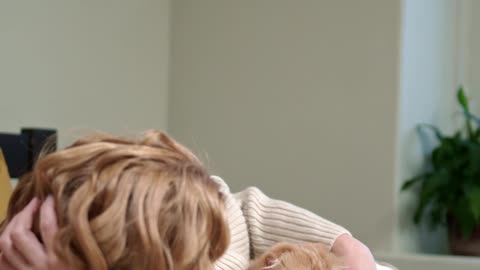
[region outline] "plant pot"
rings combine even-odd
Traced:
[[[452,255],[473,256],[480,256],[480,226],[475,227],[471,237],[467,238],[462,235],[460,228],[454,220],[449,220],[448,224],[449,244]]]

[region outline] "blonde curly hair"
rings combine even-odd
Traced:
[[[225,251],[229,243],[229,231],[224,212],[224,201],[218,186],[211,178],[199,159],[190,151],[160,131],[148,131],[139,141],[106,135],[95,135],[78,140],[68,148],[40,157],[32,172],[25,175],[16,188],[10,200],[7,216],[0,228],[0,234],[10,220],[35,197],[45,199],[49,194],[54,197],[59,226],[59,231],[55,238],[55,252],[75,269],[116,270],[138,269],[187,270],[209,270],[213,268],[213,264]],[[38,215],[34,232],[38,235]]]

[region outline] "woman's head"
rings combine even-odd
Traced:
[[[11,198],[5,224],[34,197],[45,198],[50,194],[54,197],[60,230],[56,236],[55,249],[59,256],[79,269],[114,270],[129,269],[202,270],[211,268],[213,262],[223,254],[229,242],[228,226],[225,221],[223,200],[218,187],[210,178],[209,174],[194,154],[161,132],[149,131],[139,141],[102,135],[88,137],[79,140],[66,149],[45,155],[38,160],[32,172],[24,176]]]

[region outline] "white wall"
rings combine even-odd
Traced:
[[[448,0],[404,0],[403,5],[401,64],[397,137],[395,188],[398,192],[404,180],[419,173],[424,163],[425,154],[430,152],[436,142],[433,136],[427,137],[422,137],[416,132],[416,128],[419,123],[429,123],[437,126],[448,134],[453,129],[457,82],[457,50],[458,46],[457,15],[457,2]],[[416,204],[416,197],[409,193],[396,194],[396,204],[399,210],[395,238],[395,244],[394,248],[396,252],[414,252],[443,253],[447,250],[446,235],[444,231],[431,232],[427,227],[419,229],[411,223],[412,214]]]
[[[172,49],[169,129],[176,136],[208,157],[214,172],[224,177],[234,191],[250,185],[259,186],[270,195],[298,204],[348,227],[354,234],[374,249],[390,249],[392,244],[394,180],[394,140],[399,68],[400,0],[391,1],[375,0],[353,1],[338,0],[320,1],[257,0],[237,1],[207,0],[173,1],[172,20]]]
[[[66,134],[77,134],[77,129],[82,128],[119,133],[133,133],[152,127],[166,128],[167,114],[167,92],[169,41],[169,0],[148,0],[130,1],[126,0],[78,1],[47,0],[43,1],[8,1],[0,1],[0,131],[19,132],[21,127],[30,126],[59,128],[61,144],[68,140]]]

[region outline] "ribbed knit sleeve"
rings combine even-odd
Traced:
[[[331,247],[336,238],[345,233],[350,234],[347,230],[306,210],[286,202],[272,199],[268,197],[256,188],[249,188],[239,193],[232,194],[226,184],[220,177],[212,176],[212,180],[219,184],[220,190],[225,197],[227,217],[231,235],[230,245],[224,255],[215,262],[215,270],[248,270],[249,260],[254,257],[261,254],[276,243],[284,241],[293,243],[304,242],[319,242]],[[377,264],[377,270],[397,269],[391,266]]]
[[[311,212],[286,202],[272,199],[263,194],[259,189],[252,187],[234,195],[241,206],[242,211],[246,221],[250,238],[250,243],[254,256],[261,254],[267,249],[276,243],[284,241],[293,243],[304,242],[317,242],[326,244],[330,248],[337,237],[343,234],[350,234],[346,229]]]
[[[228,186],[224,183],[222,179],[216,176],[212,176],[212,179],[219,184],[221,193],[224,195],[225,199],[226,212],[230,231],[230,244],[225,253],[215,264],[215,270],[244,270],[248,268],[250,257],[250,245],[247,227],[245,218],[242,213],[241,208],[238,202],[230,192]]]

